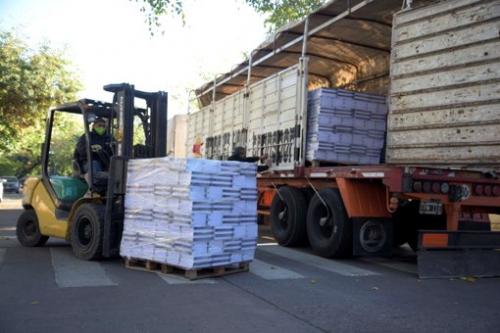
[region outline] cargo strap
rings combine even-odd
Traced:
[[[280,193],[279,194],[279,189],[277,187],[274,183],[275,182],[270,183],[272,184],[277,194],[281,201],[285,201],[284,200]]]
[[[322,197],[314,186],[310,181],[308,177],[307,176],[305,177],[311,187],[319,199],[325,207],[327,211],[327,216],[325,217],[321,217],[319,222],[320,226],[323,226],[327,224],[329,219],[330,219],[331,215],[330,209],[326,202]]]
[[[324,206],[328,209],[328,205],[327,205],[325,200],[322,197],[314,186],[311,182],[307,176],[305,177],[311,187],[320,200]]]

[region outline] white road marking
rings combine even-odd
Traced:
[[[295,272],[275,265],[269,264],[258,259],[254,259],[250,264],[250,272],[264,279],[269,280],[292,279],[300,279],[305,277]]]
[[[207,278],[195,280],[190,280],[184,277],[178,275],[172,274],[166,274],[159,272],[155,273],[162,279],[169,284],[173,285],[182,284],[214,284],[218,282],[214,279]]]
[[[51,248],[50,250],[55,277],[55,281],[60,288],[73,287],[85,287],[108,286],[118,285],[109,278],[100,263],[82,260],[75,257],[70,248]]]
[[[363,258],[359,258],[363,261],[392,269],[406,273],[417,274],[417,266],[418,265],[405,262],[400,262],[382,258],[367,257]]]
[[[0,227],[0,231],[16,231],[16,227]]]
[[[302,252],[298,250],[294,250],[279,246],[267,246],[263,247],[259,247],[259,250],[263,251],[292,260],[300,262],[304,264],[328,271],[345,276],[367,276],[380,275],[379,273],[364,269],[336,260],[323,258],[315,255]]]

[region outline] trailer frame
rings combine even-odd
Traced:
[[[421,277],[437,277],[454,275],[449,273],[427,271],[431,267],[435,268],[440,266],[428,262],[429,260],[441,262],[443,256],[452,257],[456,263],[458,253],[467,260],[474,256],[474,264],[474,270],[463,269],[459,275],[465,272],[472,275],[487,276],[500,274],[500,269],[484,268],[478,260],[479,249],[486,254],[487,261],[491,266],[492,257],[500,261],[500,251],[493,254],[488,250],[500,249],[500,232],[492,230],[491,224],[485,216],[500,213],[500,180],[494,174],[472,171],[380,165],[367,166],[299,167],[289,171],[277,171],[259,175],[257,180],[259,191],[259,214],[266,216],[271,215],[271,204],[280,188],[287,187],[303,190],[313,190],[317,196],[319,190],[331,188],[339,190],[350,224],[360,220],[379,219],[396,223],[405,223],[405,221],[393,221],[393,215],[403,202],[421,202],[442,205],[443,210],[441,216],[446,217],[444,226],[440,228],[436,225],[424,230],[418,230],[418,247],[419,261],[425,261],[426,271],[419,271]],[[440,251],[430,255],[427,251]]]

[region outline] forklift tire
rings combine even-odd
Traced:
[[[279,189],[279,194],[275,195],[271,204],[270,210],[271,228],[273,235],[279,244],[283,246],[293,246],[302,245],[306,240],[306,218],[307,206],[306,199],[301,191],[295,188],[285,186]]]
[[[102,255],[103,233],[105,207],[102,205],[91,203],[87,203],[81,205],[77,210],[74,216],[71,226],[70,240],[73,252],[79,258],[85,260],[95,260],[100,259]]]
[[[25,209],[19,217],[17,221],[16,231],[17,239],[23,246],[28,247],[37,247],[42,246],[46,243],[49,238],[48,236],[43,236],[40,232],[38,220],[35,211],[32,209]]]
[[[340,193],[337,189],[323,189],[318,192],[320,197],[316,193],[310,201],[307,216],[307,232],[312,250],[317,254],[324,257],[333,258],[344,258],[352,256],[353,250],[353,227],[352,223],[347,216],[343,202]]]

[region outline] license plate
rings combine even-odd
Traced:
[[[426,215],[442,215],[443,211],[443,207],[441,203],[440,202],[424,201],[420,201],[419,210],[419,214]]]

